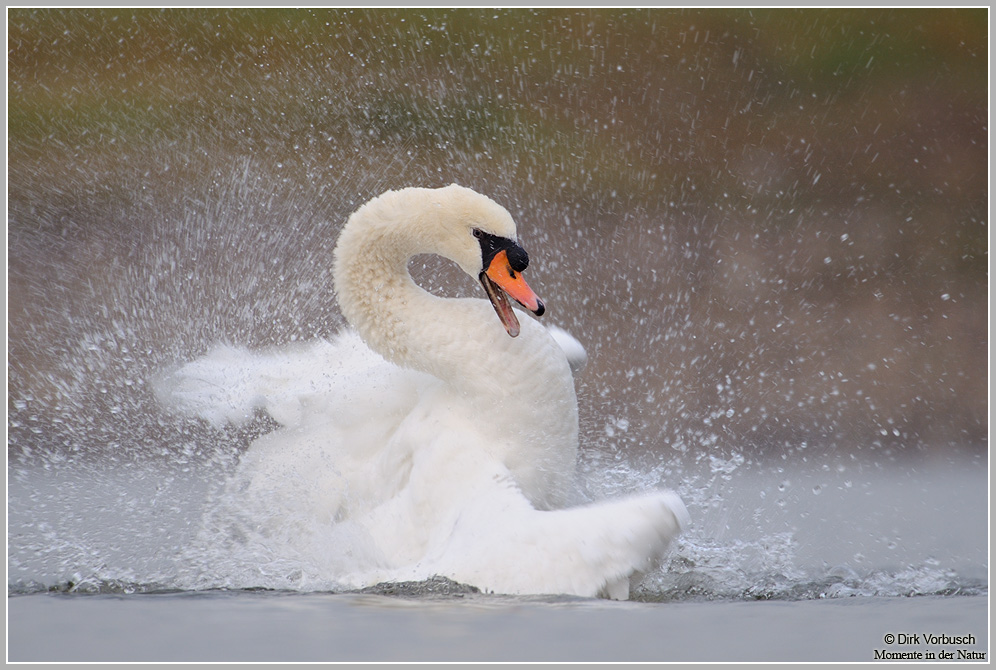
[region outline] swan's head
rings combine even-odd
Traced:
[[[524,281],[521,274],[528,264],[528,255],[518,243],[515,224],[510,214],[494,201],[470,189],[454,184],[438,189],[410,188],[386,193],[369,203],[356,214],[370,208],[370,220],[390,225],[392,232],[405,238],[406,255],[426,253],[439,255],[454,261],[464,272],[480,281],[501,322],[510,336],[516,337],[521,327],[509,303],[509,296],[538,317],[546,311],[543,303]]]
[[[454,184],[433,191],[439,209],[436,224],[442,236],[437,242],[436,252],[454,261],[468,274],[479,279],[500,320],[510,336],[515,337],[519,332],[519,323],[508,301],[509,296],[537,316],[545,312],[544,304],[525,282],[521,274],[529,264],[528,255],[518,243],[515,224],[510,214],[494,201],[470,189]]]

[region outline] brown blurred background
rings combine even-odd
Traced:
[[[458,182],[492,196],[512,212],[532,261],[528,280],[549,305],[547,320],[570,329],[587,347],[591,361],[579,380],[585,447],[603,454],[803,456],[852,453],[878,462],[901,456],[987,451],[988,19],[987,9],[763,10],[143,10],[9,9],[8,26],[8,453],[163,454],[209,447],[197,423],[165,415],[153,401],[148,382],[159,370],[203,352],[218,339],[256,347],[328,335],[342,326],[331,291],[330,256],[339,226],[356,206],[386,189]],[[413,268],[425,286],[445,294],[478,295],[476,286],[451,268],[430,260]]]

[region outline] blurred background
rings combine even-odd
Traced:
[[[169,416],[157,406],[149,385],[157,373],[222,341],[260,347],[331,335],[343,326],[332,291],[330,259],[338,230],[353,209],[386,189],[459,183],[493,197],[514,215],[531,262],[527,278],[549,307],[544,319],[567,328],[587,346],[590,362],[578,380],[585,454],[601,458],[756,459],[855,457],[875,461],[987,454],[988,230],[988,13],[986,9],[624,10],[588,9],[146,10],[8,9],[8,456],[184,459],[207,445],[195,421]],[[479,287],[448,265],[428,258],[412,266],[421,283],[439,294],[480,296]],[[211,439],[237,447],[269,425],[264,420]]]

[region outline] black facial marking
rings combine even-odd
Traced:
[[[479,240],[482,252],[483,269],[487,269],[496,255],[501,251],[505,250],[509,264],[514,271],[521,272],[528,267],[528,256],[524,249],[512,240],[487,233],[478,229],[474,229],[474,234]]]
[[[521,272],[527,268],[529,260],[528,261],[528,256],[524,249],[516,244],[513,243],[507,252],[507,257],[510,265],[514,271]]]

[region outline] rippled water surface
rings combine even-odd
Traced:
[[[987,477],[984,469],[970,463],[874,466],[781,465],[766,463],[719,469],[714,462],[700,471],[669,467],[670,476],[589,461],[588,494],[596,499],[668,483],[681,493],[692,514],[692,527],[681,537],[661,569],[646,575],[633,591],[636,599],[654,601],[709,599],[801,599],[858,596],[960,595],[985,593],[987,562]],[[334,575],[280,554],[281,546],[268,547],[265,554],[234,555],[230,547],[203,545],[198,535],[231,463],[194,460],[185,466],[133,463],[110,468],[101,463],[14,469],[9,479],[9,584],[15,593],[55,590],[73,593],[131,592],[167,589],[240,588],[338,590]],[[196,574],[187,568],[195,560]]]
[[[678,483],[694,521],[660,569],[643,576],[628,603],[557,597],[510,597],[484,594],[450,583],[380,586],[364,593],[341,592],[331,576],[278,560],[247,565],[218,547],[210,560],[198,554],[199,574],[188,571],[189,553],[224,463],[193,462],[184,468],[134,465],[106,472],[99,465],[17,470],[10,479],[9,590],[11,660],[868,660],[884,634],[914,630],[975,635],[974,651],[988,650],[987,525],[986,472],[970,463],[926,464],[918,467],[742,465],[732,469],[712,465]],[[619,465],[589,479],[589,492],[599,496],[654,483],[660,475]],[[62,629],[63,648],[49,646],[51,628]]]

